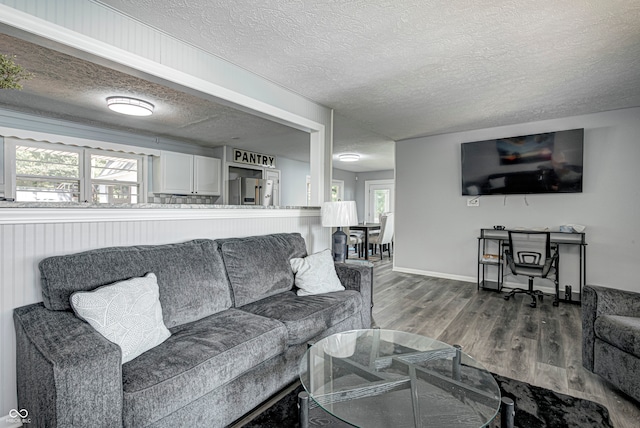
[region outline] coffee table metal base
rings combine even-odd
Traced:
[[[311,404],[309,394],[305,391],[298,393],[298,404],[300,428],[309,428],[309,413],[311,409],[319,406]],[[515,411],[514,402],[513,400],[507,397],[503,397],[502,400],[500,412],[501,418],[501,428],[514,428]]]
[[[461,347],[453,344],[453,348],[444,350],[424,352],[416,352],[412,354],[406,354],[399,358],[390,357],[378,359],[376,367],[400,364],[407,366],[410,374],[410,378],[393,381],[388,381],[378,375],[376,371],[349,360],[337,360],[336,363],[347,365],[361,376],[371,381],[368,385],[341,392],[337,394],[328,394],[320,397],[322,404],[326,404],[360,398],[376,396],[395,390],[410,388],[413,401],[415,427],[420,427],[418,402],[417,398],[416,381],[418,377],[428,378],[431,383],[447,388],[463,389],[466,394],[474,395],[477,401],[484,397],[489,398],[493,396],[460,382],[461,354]],[[446,354],[452,354],[452,379],[440,374],[423,369],[413,364],[421,361],[438,358],[442,358]],[[301,428],[309,428],[309,410],[320,406],[314,400],[310,400],[308,392],[301,392],[298,396],[299,415]],[[501,428],[514,428],[514,420],[515,412],[513,400],[503,397],[501,405]]]

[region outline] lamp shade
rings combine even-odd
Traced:
[[[356,225],[358,224],[357,210],[355,201],[340,201],[336,202],[324,202],[321,208],[322,226],[327,227],[342,227]]]

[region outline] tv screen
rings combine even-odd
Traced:
[[[583,162],[583,149],[584,129],[570,130],[482,141],[462,143],[461,147],[462,171],[462,195],[491,195],[549,193],[567,193],[582,192]]]

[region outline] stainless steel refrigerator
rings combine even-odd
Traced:
[[[273,180],[269,180],[241,177],[229,181],[229,203],[232,205],[257,205],[270,206],[273,202]]]

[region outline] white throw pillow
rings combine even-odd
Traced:
[[[70,299],[72,307],[77,316],[87,322],[107,339],[121,347],[123,364],[165,341],[171,335],[163,321],[161,305],[159,299],[159,289],[156,275],[151,272],[141,278],[134,278],[104,286],[88,292],[74,292]]]
[[[345,290],[337,275],[332,255],[330,249],[325,250],[308,256],[304,258],[294,258],[290,260],[291,267],[295,275],[295,284],[299,289],[296,295],[303,296],[326,293]]]

